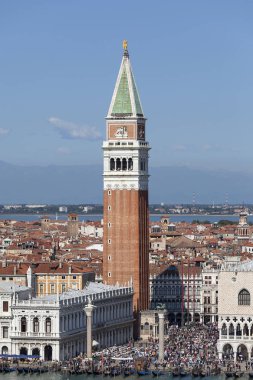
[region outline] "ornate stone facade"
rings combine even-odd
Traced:
[[[161,304],[163,303],[168,312],[168,319],[171,324],[175,324],[182,325],[182,314],[184,317],[183,323],[194,321],[200,321],[201,303],[202,277],[201,268],[197,267],[171,265],[165,270],[158,275],[150,277],[150,294],[151,308],[156,309]]]
[[[132,314],[133,302],[133,291],[132,287],[126,287],[112,286],[94,283],[90,283],[85,289],[78,291],[73,291],[59,295],[54,295],[41,298],[35,298],[21,299],[12,294],[12,305],[8,322],[10,329],[8,346],[5,341],[1,341],[3,352],[3,347],[7,345],[8,349],[8,353],[17,354],[39,355],[42,360],[60,360],[69,359],[78,355],[86,352],[86,318],[84,310],[85,306],[90,300],[94,306],[92,326],[93,339],[99,343],[99,347],[109,347],[115,344],[121,344],[129,342],[133,335],[133,318]],[[5,313],[1,312],[1,316]]]
[[[250,359],[253,355],[253,261],[243,264],[239,264],[236,266],[227,265],[220,271],[219,276],[218,292],[219,296],[218,303],[218,322],[219,334],[218,349],[220,358],[224,356],[235,359],[241,356],[245,359]]]

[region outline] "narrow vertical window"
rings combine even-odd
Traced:
[[[8,312],[8,301],[3,301],[3,312]]]
[[[128,163],[128,170],[133,170],[133,162],[132,158],[129,158]]]
[[[123,158],[122,163],[122,170],[125,171],[127,170],[127,162],[126,158]]]
[[[119,171],[121,170],[121,162],[120,158],[117,158],[116,161],[116,170]]]
[[[111,158],[110,161],[110,170],[113,171],[115,170],[115,162],[114,158]]]
[[[25,317],[22,317],[21,320],[21,332],[23,332],[23,333],[27,331],[27,322]]]

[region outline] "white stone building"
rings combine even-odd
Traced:
[[[228,263],[220,272],[219,276],[218,293],[219,291],[218,308],[218,325],[219,331],[218,350],[220,358],[224,356],[232,358],[235,360],[238,358],[250,359],[253,355],[253,261],[252,261],[235,266]]]
[[[7,354],[12,352],[12,343],[10,338],[12,327],[12,306],[15,302],[15,298],[17,294],[20,300],[24,299],[28,299],[31,294],[31,289],[24,286],[17,285],[11,282],[1,282],[0,287],[0,354]]]
[[[219,270],[212,267],[203,266],[202,272],[202,276],[203,282],[202,280],[201,295],[201,320],[203,323],[216,322],[218,321],[218,280]]]
[[[86,223],[81,225],[80,230],[81,235],[86,236],[97,238],[103,238],[103,227],[100,223],[96,222],[89,222],[91,223]]]
[[[10,297],[12,300],[8,315],[9,319],[6,323],[9,329],[8,341],[1,341],[1,350],[6,352],[6,346],[9,354],[39,355],[42,360],[61,360],[68,359],[86,351],[86,316],[84,312],[84,307],[90,299],[94,306],[92,327],[93,335],[93,339],[98,342],[100,347],[109,347],[115,344],[121,344],[126,343],[132,338],[133,332],[133,287],[126,287],[112,286],[94,283],[90,283],[87,287],[82,290],[64,293],[60,295],[53,295],[42,298],[30,298],[27,292],[25,299],[19,292],[15,295],[14,291]],[[5,326],[2,321],[4,318],[4,313],[2,309],[0,316],[1,326]],[[4,301],[4,294],[1,294],[2,305]]]

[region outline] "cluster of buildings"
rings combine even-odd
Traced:
[[[220,355],[241,356],[252,356],[253,329],[252,310],[252,281],[253,229],[247,222],[247,210],[241,210],[238,225],[171,223],[167,214],[160,221],[150,223],[148,209],[148,162],[150,146],[146,138],[146,122],[132,70],[125,40],[123,57],[106,121],[106,138],[103,143],[104,161],[104,213],[102,222],[81,222],[76,213],[70,213],[67,221],[52,220],[46,215],[36,222],[0,221],[0,354],[38,355],[44,360],[64,360],[86,352],[90,356],[91,346],[100,348],[127,343],[133,338],[146,338],[159,336],[158,311],[164,310],[166,331],[168,324],[184,325],[193,322],[218,323],[220,334],[218,347]]]

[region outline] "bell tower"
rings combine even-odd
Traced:
[[[106,139],[103,143],[104,169],[103,175],[104,179],[104,208],[103,279],[105,283],[125,285],[132,282],[134,289],[134,309],[136,318],[140,310],[148,309],[149,303],[149,240],[148,225],[149,221],[148,208],[148,160],[149,144],[146,140],[146,119],[143,112],[131,66],[126,41],[123,41],[123,56],[106,121]]]

